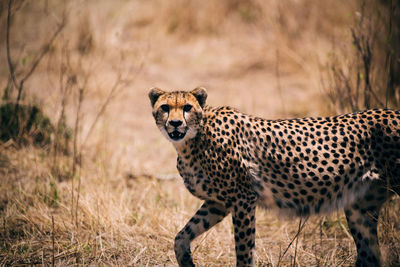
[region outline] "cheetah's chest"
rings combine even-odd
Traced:
[[[207,185],[209,182],[209,178],[205,177],[204,173],[200,167],[200,164],[196,162],[186,160],[186,161],[178,157],[177,168],[180,174],[184,181],[184,184],[190,193],[199,198],[204,200],[208,199],[212,199],[211,193],[207,191]]]

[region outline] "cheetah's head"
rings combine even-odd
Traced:
[[[203,108],[205,104],[207,95],[206,89],[199,87],[189,92],[180,91],[168,92],[163,91],[157,88],[150,89],[149,96],[153,110],[153,115],[157,125],[160,130],[166,138],[176,144],[188,139],[194,138],[196,135],[202,122]]]

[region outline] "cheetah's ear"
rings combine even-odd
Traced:
[[[149,93],[148,95],[151,102],[152,108],[160,96],[164,94],[165,92],[160,89],[156,87],[152,87],[154,88],[151,88]]]
[[[207,92],[205,88],[203,87],[198,87],[191,91],[191,94],[193,94],[202,108],[204,107],[207,97]]]

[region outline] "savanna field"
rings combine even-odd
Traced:
[[[175,235],[203,203],[186,190],[176,168],[176,153],[173,147],[160,133],[151,114],[151,106],[147,95],[151,87],[156,86],[164,90],[190,90],[198,86],[207,88],[209,106],[230,105],[246,113],[270,119],[312,116],[324,116],[376,107],[400,108],[400,14],[398,1],[236,0],[205,1],[195,0],[119,0],[115,1],[53,0],[5,0],[0,2],[0,182],[0,266],[177,266],[173,247]],[[356,259],[356,249],[343,212],[311,217],[305,224],[297,218],[279,218],[275,212],[257,209],[256,266],[353,266]],[[198,266],[234,266],[235,260],[232,220],[230,214],[219,224],[195,240],[192,245],[193,260]],[[396,197],[384,205],[378,228],[383,266],[400,266],[400,199]]]

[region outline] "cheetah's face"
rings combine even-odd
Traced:
[[[179,91],[171,92],[165,92],[157,88],[152,88],[149,93],[149,97],[153,108],[153,113],[157,126],[166,138],[175,143],[180,143],[186,139],[190,139],[195,137],[202,122],[203,109],[207,96],[206,89],[200,87],[188,92]]]

